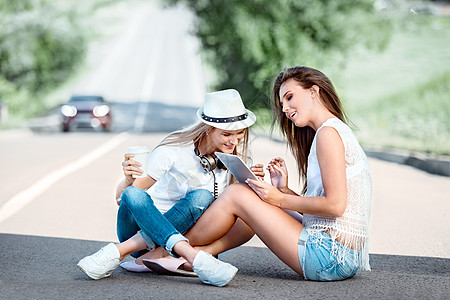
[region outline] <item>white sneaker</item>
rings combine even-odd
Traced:
[[[229,283],[234,277],[238,270],[237,268],[228,263],[223,262],[215,258],[211,255],[203,251],[199,251],[199,252],[194,259],[193,264],[193,269],[203,283],[209,284],[222,287]]]
[[[91,278],[96,280],[101,279],[107,277],[111,275],[112,271],[118,267],[120,263],[120,254],[115,244],[114,243],[110,243],[92,255],[86,257],[80,260],[77,266],[85,273]]]

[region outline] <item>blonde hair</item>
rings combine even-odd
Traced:
[[[175,131],[171,133],[159,143],[156,147],[163,146],[183,146],[192,144],[196,144],[200,143],[205,136],[211,131],[218,128],[209,125],[202,122],[199,122],[181,130]],[[248,149],[249,143],[249,128],[244,128],[244,137],[233,151],[233,155],[238,155],[246,163],[250,161],[249,153]],[[235,182],[235,178],[231,175],[229,184],[233,183]]]

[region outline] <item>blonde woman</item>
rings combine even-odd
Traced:
[[[100,279],[109,276],[113,270],[119,266],[121,260],[130,255],[138,257],[148,251],[144,258],[158,258],[164,255],[164,250],[173,256],[184,258],[193,268],[195,272],[204,283],[220,286],[226,285],[237,272],[236,268],[190,246],[183,234],[191,228],[220,192],[234,180],[214,156],[214,152],[221,152],[238,155],[248,162],[248,144],[249,134],[248,129],[256,120],[255,115],[244,107],[239,93],[235,90],[225,90],[206,94],[204,106],[197,111],[200,122],[187,129],[172,133],[157,146],[148,158],[147,177],[134,179],[133,174],[141,175],[142,171],[137,162],[132,160],[132,155],[125,155],[123,166],[125,178],[117,188],[117,199],[119,206],[117,225],[120,244],[110,243],[94,254],[83,259],[78,263],[79,268],[93,279]],[[249,239],[254,233],[242,222],[237,223],[240,240]],[[265,176],[261,165],[252,168],[257,174]],[[142,257],[132,264],[140,265]],[[154,250],[155,244],[162,246]]]

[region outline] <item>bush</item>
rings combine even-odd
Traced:
[[[11,114],[24,112],[25,106],[41,106],[38,95],[47,91],[65,81],[84,56],[86,49],[86,40],[83,35],[81,26],[78,22],[78,17],[76,13],[60,6],[54,1],[0,0],[0,55],[0,73],[1,79],[0,98],[9,103]],[[28,93],[34,97],[23,103],[20,96],[14,98],[14,92]]]

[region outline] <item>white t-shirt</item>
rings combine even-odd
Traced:
[[[201,166],[199,157],[195,155],[193,143],[188,145],[160,146],[154,149],[149,156],[148,161],[147,174],[157,181],[147,192],[152,198],[156,207],[163,213],[167,212],[168,210],[189,192],[199,189],[207,189],[213,193],[214,189],[214,181],[213,174],[205,172]],[[218,188],[218,193],[222,192],[228,184],[229,180],[228,170],[220,170],[216,168],[214,171]]]

